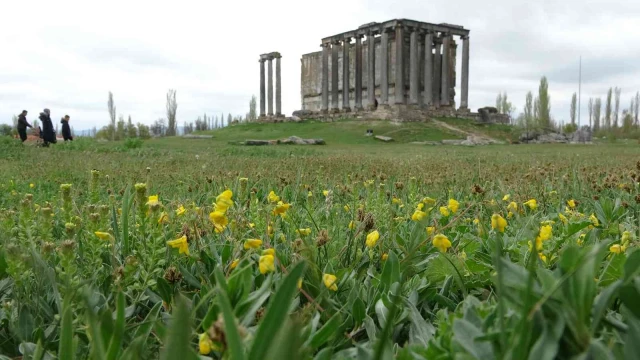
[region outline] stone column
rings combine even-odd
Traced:
[[[403,59],[404,39],[404,33],[402,25],[397,25],[395,31],[396,50],[395,73],[395,104],[405,104],[404,92],[405,88],[404,83],[404,63]]]
[[[425,36],[425,58],[424,81],[424,105],[428,107],[432,106],[433,102],[433,56],[432,52],[433,46],[433,35],[431,32],[427,32]]]
[[[363,75],[362,62],[362,35],[356,35],[355,63],[355,111],[363,111],[362,102],[362,79]]]
[[[462,37],[463,43],[462,59],[461,80],[461,100],[460,109],[464,110],[468,110],[468,98],[469,76],[469,37],[467,36]]]
[[[276,72],[275,91],[276,101],[275,103],[276,111],[275,113],[276,117],[282,117],[281,104],[281,56],[279,53],[275,55],[276,61]]]
[[[419,78],[419,69],[418,36],[418,29],[414,28],[411,32],[410,37],[410,96],[409,103],[413,105],[417,105],[419,101],[419,87],[420,83]]]
[[[434,39],[435,43],[434,61],[433,76],[433,104],[436,108],[440,106],[440,96],[441,74],[442,76],[441,68],[442,64],[441,49],[441,39]]]
[[[443,38],[443,45],[442,66],[441,85],[440,104],[443,106],[449,106],[449,68],[450,46],[450,35],[446,34]]]
[[[367,84],[368,92],[368,110],[372,111],[376,111],[375,96],[375,37],[373,31],[370,31],[367,37],[368,47],[368,72],[367,76],[368,80]]]
[[[272,62],[273,58],[271,55],[268,59],[268,116],[272,116],[274,115],[273,110],[273,66]]]
[[[350,104],[349,100],[350,82],[349,63],[350,38],[345,38],[343,41],[343,70],[342,93],[342,110],[345,112],[350,112]]]
[[[260,65],[260,117],[265,117],[266,115],[266,109],[265,78],[265,59],[261,58],[259,61]]]
[[[339,59],[339,47],[338,49],[339,41],[335,41],[331,44],[332,48],[331,78],[332,80],[331,84],[332,88],[331,90],[332,94],[331,99],[332,108],[332,112],[339,112],[339,73],[338,69]]]
[[[329,90],[328,86],[329,78],[328,80],[329,75],[328,71],[329,61],[328,63],[329,44],[321,44],[322,50],[322,107],[321,109],[324,114],[328,111],[328,99],[329,93],[328,95]]]
[[[388,105],[388,43],[389,45],[388,39],[389,35],[386,29],[382,29],[381,38],[381,51],[380,64],[381,74],[380,78],[381,98],[380,104],[384,105]]]

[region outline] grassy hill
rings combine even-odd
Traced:
[[[216,141],[234,142],[250,139],[260,139],[264,140],[281,139],[294,135],[304,138],[322,138],[329,144],[367,144],[377,141],[365,135],[367,129],[373,129],[374,135],[382,135],[392,137],[396,143],[408,143],[416,141],[439,141],[445,139],[457,139],[466,138],[463,133],[440,127],[430,122],[413,122],[395,123],[390,121],[374,120],[360,120],[346,119],[332,122],[323,122],[311,120],[297,123],[293,122],[281,123],[255,123],[241,124],[215,130],[207,131],[201,133],[213,135]],[[453,121],[452,125],[458,127],[465,125],[465,131],[473,129],[472,121],[457,119],[440,119],[447,122]],[[498,133],[494,127],[502,125],[489,125],[488,127],[474,128],[474,133]],[[502,135],[497,138],[504,138]]]

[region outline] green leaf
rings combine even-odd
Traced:
[[[156,279],[157,291],[158,294],[164,302],[168,304],[171,304],[173,293],[173,289],[166,280],[162,277],[159,277]]]
[[[121,238],[122,242],[122,255],[125,259],[129,254],[130,250],[129,237],[129,229],[128,231],[129,223],[129,213],[134,197],[130,194],[131,187],[127,186],[124,193],[122,200],[123,207],[122,208],[122,216],[121,220],[122,222],[122,234]]]
[[[121,349],[124,334],[125,326],[125,312],[126,304],[124,294],[120,291],[117,296],[116,313],[116,319],[113,334],[110,341],[107,352],[107,360],[115,360],[117,357]]]
[[[640,301],[637,300],[640,299],[640,277],[637,277],[629,283],[621,287],[619,291],[619,297],[622,302],[636,317],[640,318]]]
[[[640,275],[640,250],[636,250],[629,254],[626,261],[624,265],[624,279],[625,283],[639,275]]]
[[[63,311],[61,323],[60,338],[59,344],[58,355],[60,359],[74,359],[75,355],[73,343],[73,314],[71,306],[68,299],[66,299],[63,306]],[[94,340],[99,342],[100,338],[99,337]]]
[[[329,348],[325,348],[318,352],[314,358],[314,360],[329,360],[332,358],[333,352],[333,348],[327,347]]]
[[[316,349],[325,344],[329,340],[331,336],[336,334],[336,330],[339,328],[340,322],[340,318],[339,313],[335,313],[316,333],[314,333],[310,340],[310,344],[312,348]]]
[[[542,319],[543,330],[537,341],[534,344],[529,355],[529,360],[552,360],[556,358],[559,346],[559,342],[565,327],[564,317],[559,316],[555,319],[546,318]]]
[[[378,322],[381,328],[384,328],[388,320],[389,312],[389,311],[384,304],[384,303],[382,299],[378,299],[375,305],[375,311],[377,316]]]
[[[404,304],[409,310],[409,317],[411,324],[409,331],[409,342],[412,344],[419,344],[423,346],[427,347],[430,340],[435,334],[435,328],[430,324],[426,322],[416,307],[409,301],[405,299]]]
[[[184,266],[180,265],[179,266],[180,272],[181,272],[185,281],[190,285],[196,288],[196,289],[200,289],[201,288],[201,284]]]
[[[266,312],[265,316],[262,320],[257,330],[249,356],[249,359],[258,360],[265,358],[274,338],[275,338],[280,327],[288,315],[289,307],[297,291],[297,282],[300,279],[305,268],[304,262],[300,262],[295,266],[285,278],[278,290],[271,300]]]
[[[596,298],[592,310],[592,319],[591,330],[592,334],[596,334],[600,322],[615,299],[622,284],[622,281],[619,280],[604,288],[601,292]]]
[[[352,307],[352,314],[351,314],[354,320],[355,324],[356,327],[363,322],[364,319],[366,314],[366,310],[364,302],[358,297],[354,300]]]
[[[218,289],[218,297],[224,320],[225,333],[225,337],[228,347],[230,359],[236,359],[241,360],[245,359],[244,349],[243,348],[238,331],[234,314],[226,292],[219,286]]]
[[[22,341],[30,341],[32,337],[32,334],[34,330],[34,320],[32,314],[28,310],[26,306],[22,306],[19,310],[18,321],[18,328],[14,330],[18,335]]]
[[[630,314],[623,309],[622,314],[623,318],[625,318],[628,326],[626,335],[625,339],[624,352],[624,360],[633,360],[637,358],[640,353],[640,341],[637,340],[640,339],[640,319],[637,317]]]
[[[171,318],[167,331],[167,335],[164,342],[165,346],[160,357],[161,360],[167,360],[184,359],[185,355],[193,352],[190,345],[192,332],[191,323],[191,317],[187,302],[187,300],[181,295],[177,295]]]
[[[476,327],[469,321],[462,319],[455,319],[453,326],[453,330],[454,338],[458,344],[477,359],[494,359],[494,353],[491,344],[486,342],[481,342],[475,339],[483,335],[482,331]]]
[[[391,285],[396,282],[400,282],[400,267],[399,262],[397,257],[393,251],[389,251],[387,260],[385,262],[380,279],[380,291],[385,291],[382,289],[390,289]]]

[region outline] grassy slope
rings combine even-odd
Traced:
[[[383,135],[392,137],[396,142],[405,143],[416,141],[436,141],[444,139],[457,139],[462,138],[459,134],[438,128],[429,123],[394,123],[387,121],[343,120],[334,122],[307,121],[299,123],[279,123],[275,124],[267,123],[259,123],[243,124],[206,132],[213,135],[217,139],[228,141],[240,141],[248,139],[281,139],[294,135],[304,138],[322,138],[330,144],[365,144],[375,142],[373,138],[364,136],[367,129],[373,129],[375,135]]]
[[[364,135],[367,129],[373,129],[375,135],[391,136],[396,143],[408,143],[416,141],[439,141],[445,139],[462,139],[464,135],[450,130],[441,128],[429,122],[417,122],[395,123],[389,121],[375,120],[343,120],[332,122],[323,122],[311,120],[299,123],[260,123],[242,124],[203,133],[213,135],[216,141],[232,142],[250,139],[260,139],[265,140],[282,139],[293,135],[305,138],[322,138],[329,144],[337,145],[360,144],[369,144],[377,141]],[[469,120],[450,118],[443,118],[438,120],[444,121],[467,132],[483,134],[499,139],[517,138],[510,126],[504,125],[477,125]]]

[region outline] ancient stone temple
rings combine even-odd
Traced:
[[[260,55],[259,64],[260,62],[260,118],[264,119],[268,117],[270,118],[277,117],[275,118],[283,117],[282,113],[281,100],[281,55],[278,51]],[[276,62],[275,78],[275,114],[274,116],[273,103],[273,62],[274,58]],[[268,90],[265,94],[265,61],[268,65]],[[268,98],[268,107],[266,106],[265,96]]]
[[[446,24],[435,24],[402,19],[363,25],[357,29],[324,38],[321,42],[322,51],[303,55],[301,61],[301,82],[302,114],[338,114],[346,112],[359,112],[379,118],[404,118],[408,120],[419,120],[430,114],[468,113],[469,65],[469,31],[461,26]],[[460,104],[457,108],[455,102],[457,76],[456,69],[458,44],[455,37],[462,42],[460,89]]]

